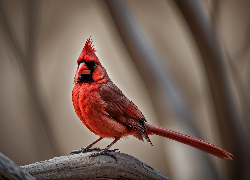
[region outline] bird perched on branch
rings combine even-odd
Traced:
[[[224,159],[231,159],[232,154],[212,144],[194,137],[160,127],[155,126],[148,124],[143,114],[133,102],[129,100],[115,84],[110,79],[105,69],[101,64],[95,53],[95,49],[92,44],[92,41],[89,37],[77,61],[78,65],[74,80],[75,85],[72,91],[72,99],[75,111],[82,122],[90,131],[99,136],[97,140],[87,146],[76,151],[72,151],[72,153],[86,152],[89,151],[92,146],[104,138],[112,138],[115,140],[104,149],[93,155],[107,155],[114,156],[107,150],[120,139],[127,136],[132,135],[143,141],[144,139],[152,145],[149,136],[154,134],[174,140],[183,143]]]

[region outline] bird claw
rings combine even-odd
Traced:
[[[99,151],[102,149],[98,148],[91,148],[93,149],[88,148],[84,147],[86,148],[82,148],[78,150],[74,150],[69,154],[72,155],[82,153],[90,152],[95,151]]]
[[[74,150],[69,154],[71,155],[78,154],[82,152],[81,149],[79,150]]]
[[[108,150],[108,152],[115,152],[119,150],[119,149],[115,149],[111,150]],[[119,151],[119,152],[120,152],[121,151]]]
[[[104,149],[96,153],[91,154],[90,157],[94,157],[102,155],[110,156],[114,158],[116,161],[117,163],[117,159],[116,156],[110,153],[110,152],[114,152],[119,149],[110,150],[106,150]]]
[[[87,148],[81,148],[81,149],[83,153],[86,152],[98,151],[102,150],[99,148],[95,148],[89,149],[91,148],[85,149]]]

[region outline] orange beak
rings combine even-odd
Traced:
[[[83,62],[82,62],[79,67],[78,72],[78,74],[90,74],[91,72],[91,70],[89,70],[87,65]]]

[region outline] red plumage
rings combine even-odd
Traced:
[[[79,150],[82,152],[89,150],[95,143],[104,138],[114,138],[115,140],[103,150],[99,153],[109,155],[108,150],[111,146],[121,138],[130,135],[134,136],[141,140],[145,139],[152,145],[148,135],[152,135],[154,134],[168,138],[191,146],[221,158],[232,159],[230,153],[214,145],[202,140],[164,128],[158,127],[148,124],[143,114],[133,102],[129,100],[115,84],[110,79],[105,69],[101,64],[96,54],[92,44],[92,40],[88,38],[82,52],[77,60],[78,66],[76,74],[74,79],[75,85],[72,92],[72,100],[76,113],[84,125],[92,132],[100,137],[99,139],[86,147]]]

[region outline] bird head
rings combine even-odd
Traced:
[[[99,82],[99,83],[108,81],[109,79],[108,75],[105,69],[101,64],[98,58],[95,53],[96,51],[92,44],[92,39],[88,38],[86,41],[85,45],[77,61],[78,66],[77,69],[74,80],[74,83],[79,83],[84,82],[86,83]]]

